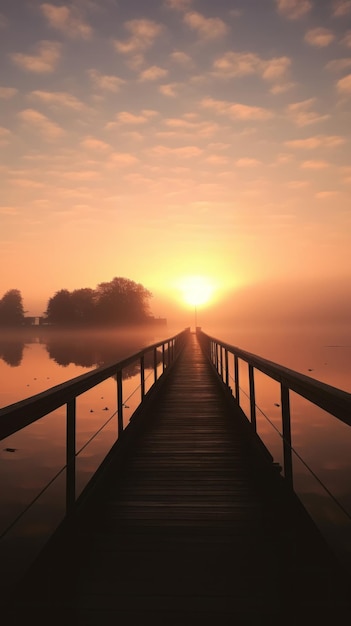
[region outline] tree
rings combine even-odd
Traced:
[[[74,323],[80,325],[90,325],[94,323],[95,319],[95,300],[96,298],[94,290],[89,288],[83,288],[75,290],[71,293],[71,302],[73,309]]]
[[[22,326],[24,322],[25,314],[21,292],[17,289],[11,289],[5,293],[0,302],[0,326]]]
[[[149,314],[149,300],[152,296],[151,292],[140,284],[128,279],[120,277],[115,277],[112,281],[105,283],[101,283],[97,286],[96,293],[96,298],[97,320],[101,323],[113,325],[139,323],[146,320]]]
[[[55,295],[49,299],[47,309],[45,314],[49,323],[57,325],[71,325],[74,319],[74,309],[71,294],[68,290],[63,289],[55,293]]]

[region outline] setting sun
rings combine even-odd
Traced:
[[[187,276],[180,279],[178,285],[183,300],[187,305],[196,306],[207,304],[212,299],[214,291],[214,287],[209,278],[202,276]]]

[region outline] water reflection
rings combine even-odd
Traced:
[[[102,332],[60,331],[45,328],[36,330],[24,329],[16,333],[6,334],[0,334],[0,358],[8,365],[12,367],[19,367],[23,360],[25,346],[33,344],[43,344],[48,354],[49,358],[62,367],[66,367],[71,364],[86,368],[96,367],[113,361],[117,361],[127,357],[147,345],[160,340],[157,336],[148,329],[139,329],[131,331]]]

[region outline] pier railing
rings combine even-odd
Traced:
[[[253,428],[256,432],[256,412],[257,408],[255,393],[255,370],[258,370],[279,383],[281,402],[276,406],[281,406],[281,433],[283,449],[284,475],[288,483],[293,487],[292,454],[291,427],[290,394],[291,390],[351,427],[351,394],[316,380],[222,341],[210,336],[198,329],[198,334],[202,347],[225,385],[231,388],[236,401],[240,405],[241,400],[239,370],[239,360],[245,362],[248,368],[250,419]],[[228,362],[231,357],[232,363]]]
[[[76,406],[77,398],[112,377],[116,382],[116,391],[115,396],[116,406],[112,416],[115,421],[115,442],[120,438],[124,430],[124,411],[125,407],[124,386],[125,378],[130,378],[130,370],[137,371],[139,378],[139,398],[138,407],[143,401],[147,394],[175,361],[182,349],[190,329],[186,329],[180,333],[148,346],[127,358],[118,362],[102,366],[29,398],[0,409],[0,440],[4,440],[14,434],[24,430],[30,425],[59,408],[65,408],[66,420],[66,464],[58,473],[57,478],[62,472],[66,472],[66,510],[64,515],[68,515],[73,509],[77,500],[76,487],[76,461],[78,456],[76,436]],[[12,529],[14,525],[22,516],[22,514],[0,533],[0,540]],[[146,370],[152,376],[153,382],[149,383],[146,392]],[[48,448],[51,441],[46,441]]]
[[[295,493],[341,560],[351,567],[351,491],[349,487],[350,458],[347,452],[351,443],[351,430],[347,427],[351,425],[351,394],[321,382],[205,334],[199,327],[197,333],[202,346],[225,388],[233,396],[254,430],[263,442],[275,461],[280,465],[286,483]],[[274,416],[270,410],[273,388],[275,401]],[[303,442],[308,431],[311,435],[306,439],[307,449]],[[327,436],[329,444],[319,445]],[[280,396],[276,398],[277,384],[280,389]],[[260,405],[262,400],[266,403],[263,411]],[[297,435],[297,441],[292,440],[292,433]]]

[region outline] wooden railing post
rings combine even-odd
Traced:
[[[69,515],[73,510],[75,503],[76,479],[75,481],[76,467],[76,397],[67,402],[66,441],[66,515]]]
[[[154,383],[156,383],[157,379],[157,348],[155,347],[153,351],[153,359],[154,377]]]
[[[235,397],[238,404],[240,403],[239,388],[239,373],[238,358],[235,354],[234,357],[234,369],[235,389]]]
[[[226,386],[229,387],[229,368],[228,355],[228,351],[229,350],[225,349],[225,378]]]
[[[162,370],[164,373],[165,369],[165,345],[163,342],[162,347]]]
[[[143,354],[140,358],[140,375],[141,395],[141,401],[143,401],[145,394],[145,373],[144,360],[144,356]]]
[[[255,395],[254,372],[254,368],[253,366],[249,364],[249,378],[250,400],[250,415],[251,423],[255,431],[257,430],[256,417],[256,408]]]
[[[290,487],[293,488],[293,475],[292,460],[291,437],[290,405],[289,388],[282,383],[281,384],[281,395],[282,417],[283,450],[284,466],[284,475],[287,482]]]
[[[123,431],[123,393],[122,374],[122,370],[118,370],[117,373],[117,410],[118,430],[117,437],[119,438]]]

